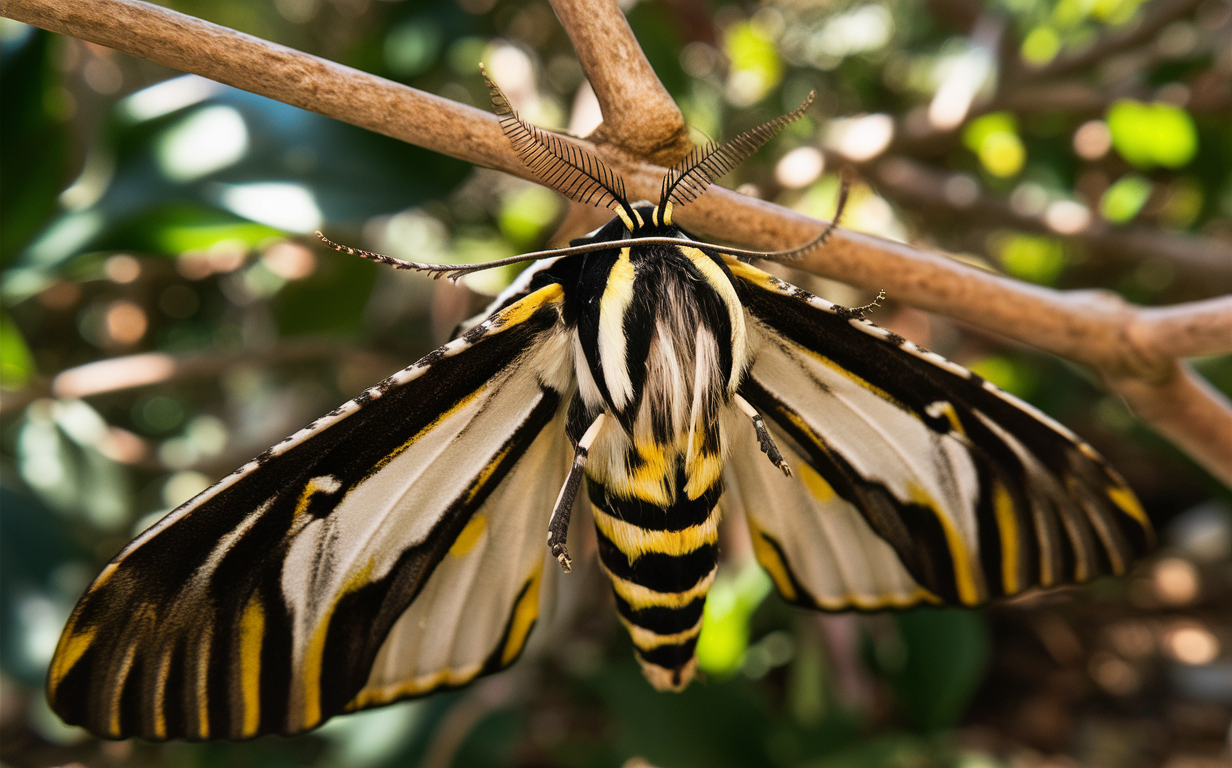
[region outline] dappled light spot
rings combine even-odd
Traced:
[[[175,371],[175,360],[165,353],[148,353],[104,360],[76,367],[62,372],[52,381],[52,391],[57,397],[70,398],[84,397],[98,393],[155,383],[167,379]]]
[[[817,180],[821,175],[824,169],[824,159],[821,153],[817,148],[810,146],[803,146],[790,151],[779,160],[775,167],[775,179],[782,186],[789,189],[799,189],[807,186]]]
[[[1090,210],[1083,204],[1075,201],[1061,200],[1049,204],[1044,213],[1045,224],[1053,231],[1059,234],[1071,235],[1080,233],[1088,227],[1091,221]]]
[[[182,183],[195,180],[232,165],[241,159],[247,151],[249,143],[248,130],[243,118],[236,109],[226,106],[210,106],[197,110],[166,131],[156,143],[156,156],[161,170],[168,179]]]
[[[1104,218],[1115,223],[1125,223],[1134,218],[1146,203],[1151,194],[1152,188],[1151,182],[1144,178],[1135,174],[1129,174],[1114,182],[1103,195],[1100,202],[1100,211]]]
[[[1171,657],[1185,664],[1196,665],[1208,664],[1219,655],[1220,647],[1218,639],[1204,626],[1192,624],[1174,629],[1166,635],[1164,646]]]
[[[1073,135],[1073,146],[1077,155],[1087,160],[1097,160],[1106,155],[1112,145],[1112,137],[1107,125],[1101,120],[1091,120],[1081,125]]]
[[[974,120],[964,129],[963,135],[964,143],[976,154],[984,168],[994,176],[1004,178],[1012,177],[1022,169],[1026,159],[1026,150],[1017,132],[1017,122],[1012,114],[1005,112],[986,114]]]
[[[1105,652],[1097,652],[1091,656],[1088,668],[1093,679],[1109,693],[1120,696],[1126,696],[1134,693],[1141,687],[1141,677],[1132,665],[1112,654]]]
[[[282,241],[268,248],[262,255],[262,261],[268,269],[277,275],[287,280],[298,280],[309,276],[315,271],[317,264],[315,254],[307,247],[288,241]]]
[[[173,78],[141,90],[125,98],[119,105],[120,112],[134,122],[139,122],[156,118],[201,102],[223,91],[225,87],[221,84],[196,75],[186,75]]]
[[[1129,99],[1121,99],[1108,110],[1107,121],[1113,146],[1122,157],[1131,164],[1145,170],[1158,166],[1178,168],[1188,164],[1197,152],[1198,144],[1197,131],[1192,119],[1186,111],[1175,106],[1159,102],[1149,104]]]
[[[894,124],[892,118],[885,114],[874,114],[861,117],[845,118],[831,121],[826,130],[825,139],[826,146],[853,160],[860,162],[870,160],[884,152],[894,137]]]
[[[104,272],[111,281],[121,284],[131,283],[141,275],[141,266],[137,259],[129,255],[123,254],[117,254],[107,259],[104,263]]]
[[[139,305],[127,300],[123,300],[112,303],[108,308],[105,315],[105,327],[108,338],[118,344],[126,346],[134,344],[144,337],[148,328],[148,319],[145,312]]]
[[[1166,605],[1181,606],[1193,602],[1198,596],[1200,589],[1200,577],[1195,567],[1188,561],[1178,557],[1166,557],[1157,562],[1152,571],[1152,576],[1155,592],[1159,600]]]
[[[225,186],[220,195],[220,201],[225,208],[258,223],[296,233],[309,233],[321,227],[324,218],[312,190],[298,184],[275,182]]]

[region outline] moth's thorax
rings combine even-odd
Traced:
[[[722,413],[729,408],[747,364],[747,336],[743,309],[722,264],[683,240],[681,246],[639,246],[620,248],[608,266],[606,283],[583,308],[575,336],[575,355],[580,394],[588,412],[610,411],[621,428],[607,430],[591,452],[591,475],[608,483],[612,489],[667,507],[676,494],[676,463],[683,460],[683,492],[696,499],[717,479],[725,449]]]

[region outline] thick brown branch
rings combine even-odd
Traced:
[[[601,106],[604,122],[590,137],[598,143],[609,143],[637,158],[670,167],[691,149],[687,127],[679,109],[648,62],[626,19],[614,0],[552,0],[552,4],[571,41]]]
[[[1123,397],[1136,416],[1174,444],[1227,485],[1232,486],[1232,407],[1228,397],[1197,375],[1189,365],[1183,362],[1174,362],[1171,375],[1162,382],[1153,382],[1132,378],[1106,380],[1110,387]]]
[[[811,253],[801,267],[872,290],[885,289],[895,299],[969,322],[1090,366],[1128,400],[1138,414],[1232,487],[1232,404],[1177,363],[1177,355],[1213,350],[1227,325],[1224,302],[1215,301],[1151,311],[1131,306],[1114,295],[1097,292],[1059,292],[975,270],[941,255],[860,233],[837,230],[828,247]],[[134,0],[6,0],[4,15],[96,42],[259,93],[466,160],[528,176],[491,115],[280,46]],[[681,211],[680,221],[703,235],[768,249],[798,245],[814,237],[823,225],[815,219],[723,189],[716,189]],[[655,197],[664,169],[630,162],[623,152],[605,152],[626,179],[631,199]]]
[[[1160,359],[1197,357],[1211,355],[1232,354],[1232,295],[1175,306],[1141,308],[1138,312],[1137,321],[1125,329],[1130,342],[1145,355]]]

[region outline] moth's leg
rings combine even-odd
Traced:
[[[571,512],[583,475],[589,449],[601,431],[605,421],[605,414],[600,413],[583,435],[577,446],[573,463],[558,497],[551,517],[549,521],[547,543],[552,555],[557,558],[563,570],[568,573],[571,569],[571,561],[566,546],[566,541]]]
[[[736,395],[735,399],[738,406],[751,420],[755,429],[761,450],[767,455],[768,459],[788,477],[792,474],[789,466],[782,456],[777,446],[769,432],[761,415],[741,396]]]

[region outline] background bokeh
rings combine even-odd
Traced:
[[[575,564],[555,614],[514,669],[465,690],[336,720],[310,736],[235,744],[102,743],[55,720],[40,693],[47,665],[68,610],[96,572],[135,533],[269,445],[440,343],[456,323],[513,274],[479,274],[457,288],[322,249],[310,234],[320,227],[338,241],[421,261],[479,261],[545,246],[567,209],[553,193],[276,102],[1,19],[0,354],[0,758],[5,766],[637,766],[674,766],[1211,768],[1228,765],[1232,698],[1232,494],[1140,423],[1084,369],[889,299],[873,319],[968,366],[1063,421],[1098,447],[1127,478],[1160,528],[1162,548],[1129,577],[974,611],[926,609],[897,614],[812,615],[784,606],[754,563],[738,526],[727,526],[723,572],[709,599],[699,655],[706,679],[681,695],[658,695],[642,680],[588,547],[586,518],[575,524]],[[635,34],[700,140],[727,137],[796,106],[811,87],[820,95],[813,109],[723,183],[817,216],[833,215],[841,164],[860,172],[844,225],[945,251],[971,264],[1051,287],[1108,289],[1138,303],[1163,304],[1232,292],[1232,6],[1225,0],[869,0],[725,2],[650,0],[625,4]],[[523,114],[540,125],[584,136],[601,118],[567,38],[545,0],[175,0],[167,6],[471,104],[487,100],[475,63],[483,59]],[[854,289],[794,272],[791,278],[842,304],[868,300]],[[1232,392],[1232,359],[1195,361],[1214,386]]]

